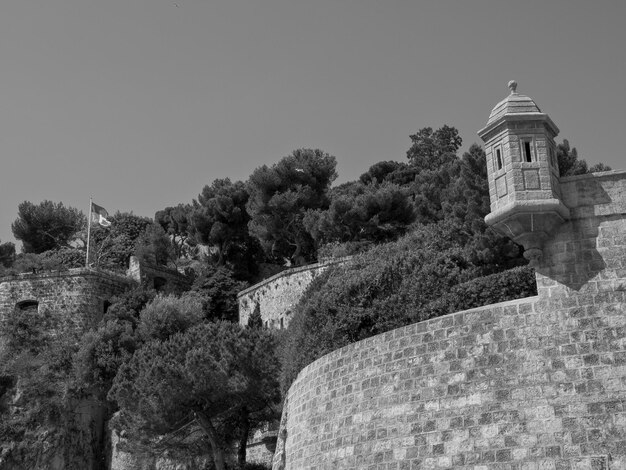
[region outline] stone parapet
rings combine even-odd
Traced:
[[[298,302],[312,281],[320,274],[330,266],[344,264],[352,258],[346,257],[327,260],[321,262],[284,270],[240,292],[237,297],[239,306],[239,323],[247,326],[249,316],[258,308],[264,323],[267,327],[278,328],[286,328],[291,318],[291,310]]]
[[[99,321],[107,307],[108,300],[111,296],[120,294],[134,285],[133,281],[120,274],[93,268],[77,268],[63,271],[18,274],[0,278],[0,327],[11,313],[20,303],[27,302],[34,304],[40,313],[48,312],[59,320],[60,327],[69,327],[79,329],[87,328],[94,325]]]

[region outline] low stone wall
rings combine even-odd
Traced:
[[[267,327],[285,329],[291,319],[291,310],[298,302],[307,288],[315,278],[330,266],[344,263],[351,258],[343,258],[333,259],[317,263],[285,270],[238,293],[239,315],[239,323],[247,326],[249,316],[258,308],[264,323]]]
[[[140,284],[145,284],[164,294],[177,294],[189,290],[191,283],[191,279],[184,274],[176,270],[167,267],[140,261],[136,256],[131,256],[126,274],[129,278]]]
[[[247,449],[247,462],[252,463],[257,463],[271,466],[273,456],[275,451],[278,431],[278,422],[272,422],[266,424],[261,428],[254,431],[248,442]]]

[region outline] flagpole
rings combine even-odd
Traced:
[[[90,231],[91,227],[92,211],[93,202],[92,204],[92,199],[90,196],[89,212],[88,223],[87,244],[86,254],[85,267],[88,268],[89,266],[90,241]]]

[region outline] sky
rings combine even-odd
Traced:
[[[112,213],[119,211],[152,217],[157,210],[190,201],[217,177],[245,181],[257,166],[274,164],[297,148],[319,148],[338,158],[338,183],[356,179],[374,163],[385,160],[405,161],[411,134],[424,127],[455,126],[463,139],[463,151],[479,139],[475,132],[484,126],[493,106],[508,94],[507,81],[516,79],[519,93],[530,95],[562,131],[557,140],[567,139],[589,163],[603,162],[618,170],[626,168],[623,136],[626,129],[626,27],[626,3],[622,0],[385,0],[0,0],[0,242],[14,241],[10,228],[21,202],[50,200],[88,211],[89,197]]]

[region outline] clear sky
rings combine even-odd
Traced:
[[[355,179],[373,163],[383,160],[405,161],[411,134],[423,127],[457,126],[464,141],[464,150],[479,139],[475,132],[484,125],[492,107],[508,94],[507,80],[517,79],[519,92],[531,96],[562,130],[559,139],[566,138],[589,163],[604,162],[616,168],[626,168],[623,138],[626,128],[626,1],[622,0],[385,0],[0,0],[0,241],[13,241],[10,227],[20,202],[50,200],[88,211],[89,196],[112,213],[119,210],[152,217],[158,209],[190,201],[215,178],[246,179],[257,166],[274,163],[298,147],[320,148],[338,158],[339,183]]]

